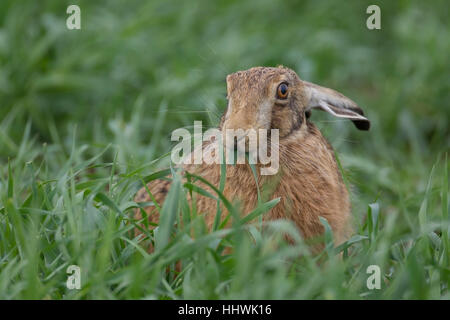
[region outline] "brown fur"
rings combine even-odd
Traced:
[[[311,106],[309,100],[311,95],[308,89],[311,84],[302,81],[293,70],[282,67],[273,68],[257,67],[229,75],[227,81],[229,105],[221,120],[220,129],[268,129],[275,128],[280,130],[279,151],[280,168],[276,175],[268,176],[258,176],[259,187],[270,189],[268,200],[280,197],[282,201],[263,216],[263,220],[290,219],[295,223],[305,238],[309,238],[319,235],[324,231],[318,216],[326,218],[333,230],[337,244],[345,240],[349,232],[350,203],[348,194],[337,165],[332,148],[315,126],[307,120]],[[257,201],[257,190],[253,174],[248,163],[239,165],[227,165],[224,195],[231,200],[240,200],[242,215],[248,214],[255,208]],[[220,179],[220,165],[185,165],[183,169],[201,176],[218,187]],[[215,217],[217,202],[212,199],[196,194],[196,203],[197,211],[203,213],[208,227],[212,226]],[[170,183],[166,180],[156,180],[147,184],[157,202],[162,205]],[[285,100],[277,99],[276,89],[281,82],[287,82],[289,86],[289,97]],[[144,187],[135,196],[135,202],[151,201]],[[151,222],[158,223],[159,218],[153,206],[145,209]],[[329,94],[337,93],[332,98],[353,102],[333,90],[327,89]],[[142,219],[141,213],[136,209],[135,218]],[[362,111],[354,104],[352,108],[362,115]],[[200,182],[199,185],[212,193],[215,193]],[[342,110],[344,115],[348,110]]]

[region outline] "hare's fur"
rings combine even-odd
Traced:
[[[326,218],[332,229],[337,243],[345,240],[350,230],[350,208],[349,195],[336,162],[333,149],[313,123],[309,119],[311,93],[308,88],[309,83],[303,82],[292,70],[282,67],[273,68],[258,67],[232,74],[227,77],[227,85],[229,104],[220,124],[220,129],[267,129],[276,128],[280,131],[279,148],[279,169],[276,175],[258,175],[259,186],[267,200],[281,197],[280,203],[263,216],[263,220],[288,219],[294,222],[306,239],[322,234],[324,229],[318,216]],[[252,211],[257,205],[257,189],[254,175],[248,163],[237,165],[227,165],[224,194],[227,198],[240,204],[240,212],[244,215]],[[204,163],[199,165],[184,165],[183,170],[199,175],[218,187],[220,179],[220,164],[209,165]],[[216,213],[217,201],[199,194],[195,194],[195,204],[198,212],[203,214],[208,227],[212,226]],[[170,180],[153,180],[147,186],[161,206],[170,187]],[[342,100],[343,110],[350,103],[352,111],[348,107],[345,112],[357,112],[356,118],[363,113],[352,101],[331,89],[322,88],[328,96],[333,95],[333,109]],[[277,101],[276,89],[280,82],[289,83],[289,98],[285,101]],[[159,216],[153,206],[145,209],[150,222],[159,223]],[[135,197],[136,202],[152,201],[146,189],[142,188]],[[215,193],[202,182],[197,184],[211,193]],[[142,219],[141,212],[136,209],[135,218]],[[269,110],[261,110],[263,105],[269,106]]]

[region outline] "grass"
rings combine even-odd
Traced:
[[[445,14],[448,3],[439,1],[429,4],[417,1],[379,1],[382,12],[382,30],[370,31],[365,28],[367,1],[339,3],[332,1],[315,2],[227,1],[170,2],[112,1],[105,2],[79,1],[82,13],[82,31],[70,31],[65,28],[65,1],[1,1],[0,5],[0,299],[422,299],[450,299],[448,171],[450,101],[448,57],[450,32]],[[371,132],[357,132],[350,123],[316,112],[312,118],[336,150],[346,182],[351,190],[354,236],[342,246],[335,247],[330,233],[324,234],[325,249],[321,257],[312,256],[294,226],[287,221],[274,221],[262,232],[258,223],[250,224],[218,190],[210,195],[226,205],[234,226],[228,229],[217,223],[214,232],[206,231],[201,215],[186,204],[186,194],[201,192],[190,184],[174,183],[160,212],[165,213],[157,232],[144,232],[156,242],[156,253],[148,254],[141,246],[143,239],[134,237],[133,196],[143,183],[165,174],[169,166],[170,134],[173,129],[192,126],[194,120],[202,120],[205,126],[215,126],[225,107],[225,75],[254,65],[289,65],[304,79],[337,89],[360,103],[372,123]],[[82,290],[66,289],[68,265],[81,266]],[[366,285],[369,265],[381,267],[381,290],[369,290]],[[275,202],[261,202],[250,217],[261,217]],[[285,233],[298,240],[295,246],[284,243]],[[183,260],[181,274],[175,273],[175,262]],[[232,254],[221,254],[225,245],[233,247]]]

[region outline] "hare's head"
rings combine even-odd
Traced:
[[[370,126],[369,120],[363,116],[363,112],[356,103],[343,95],[331,89],[326,88],[301,80],[293,70],[283,67],[255,67],[248,70],[234,73],[227,76],[227,88],[228,108],[222,120],[222,130],[229,129],[257,130],[262,129],[279,129],[280,138],[286,137],[302,126],[312,110],[316,108],[326,111],[338,117],[350,119],[359,130],[368,130]]]

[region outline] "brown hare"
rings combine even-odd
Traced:
[[[255,67],[245,71],[240,71],[226,76],[228,107],[221,120],[219,130],[223,132],[228,129],[266,129],[278,129],[279,141],[278,145],[279,165],[277,173],[273,175],[258,175],[259,188],[270,185],[269,199],[281,198],[280,202],[263,216],[263,220],[288,219],[294,222],[305,239],[320,235],[324,229],[318,216],[326,218],[333,231],[336,244],[345,240],[349,233],[350,202],[348,193],[336,162],[333,149],[314,124],[308,120],[311,110],[317,108],[330,113],[337,117],[350,119],[359,130],[369,130],[370,123],[356,103],[336,91],[301,80],[290,68],[281,67]],[[240,211],[244,215],[252,211],[257,203],[257,188],[254,175],[249,164],[227,165],[224,194],[228,199],[240,202]],[[217,187],[220,181],[220,164],[202,164],[183,165],[183,169],[204,178]],[[212,226],[216,213],[217,201],[197,193],[195,198],[197,211],[203,214],[208,227]],[[165,180],[154,180],[147,185],[157,202],[162,205],[172,182]],[[135,198],[136,202],[151,201],[146,188],[141,188]],[[158,223],[159,217],[153,206],[144,208],[151,222]],[[141,211],[135,210],[135,218],[142,219]],[[203,183],[202,188],[208,188]]]

